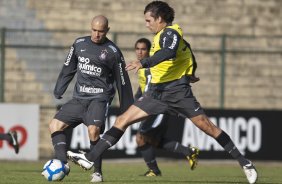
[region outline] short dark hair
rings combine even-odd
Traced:
[[[151,42],[146,38],[142,38],[138,39],[135,43],[135,49],[138,43],[145,43],[146,46],[148,51],[150,50],[151,46]]]
[[[167,23],[172,23],[174,19],[175,13],[174,9],[168,5],[168,3],[161,1],[154,1],[150,3],[145,7],[144,14],[148,12],[151,12],[152,17],[155,19],[159,17],[160,17]]]

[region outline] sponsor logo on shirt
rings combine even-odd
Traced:
[[[118,51],[117,50],[113,45],[109,45],[109,46],[113,51],[114,53]]]
[[[119,67],[120,71],[121,81],[122,85],[125,85],[125,81],[123,72],[122,67],[122,63],[119,63]],[[122,56],[121,59],[122,60],[124,60]]]
[[[85,40],[86,39],[82,38],[80,39],[79,39],[75,42],[77,43],[81,42]]]
[[[73,45],[70,50],[66,60],[64,64],[66,66],[68,66],[70,62],[74,49]]]
[[[171,45],[172,46],[169,46],[170,49],[174,49],[175,46],[177,42],[177,38],[176,34],[173,34],[173,41]]]
[[[79,91],[81,92],[88,93],[92,94],[103,93],[103,88],[88,87],[84,85],[83,86],[79,86]]]
[[[79,56],[78,59],[79,60],[78,67],[81,72],[87,74],[97,76],[101,76],[102,70],[102,68],[94,65],[95,64],[88,64],[90,63],[90,59],[88,58]]]
[[[163,45],[162,43],[163,47],[165,47],[166,37],[164,37],[163,40]]]

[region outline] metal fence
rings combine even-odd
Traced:
[[[5,78],[5,64],[7,62],[7,49],[17,49],[20,54],[18,57],[30,57],[38,54],[37,59],[29,64],[35,70],[39,68],[34,67],[34,62],[38,62],[42,67],[45,62],[50,62],[50,65],[54,65],[57,63],[62,63],[68,49],[76,37],[90,33],[87,31],[54,30],[12,29],[1,28],[1,40],[0,47],[1,45],[0,76],[0,102],[5,102],[4,94]],[[218,94],[218,107],[223,109],[225,102],[225,93],[226,89],[225,85],[226,71],[226,61],[228,55],[237,54],[251,54],[278,55],[282,55],[282,36],[247,36],[213,35],[197,35],[193,34],[191,35],[187,34],[185,36],[190,43],[192,42],[192,47],[195,53],[198,54],[210,55],[217,54],[216,61],[219,65],[218,72],[215,73],[219,79]],[[120,48],[126,55],[125,57],[133,58],[133,46],[136,39],[140,37],[145,37],[149,38],[153,37],[147,33],[142,34],[138,33],[111,32],[110,31],[109,36]],[[31,52],[29,56],[24,56],[26,52]],[[277,43],[275,44],[267,43],[272,41]],[[46,78],[41,80],[46,82]],[[261,45],[257,43],[264,43],[268,42]],[[47,71],[52,69],[45,68]],[[51,52],[46,54],[47,50]],[[41,76],[44,73],[39,72]],[[58,50],[61,54],[57,54]],[[43,58],[39,58],[41,54]],[[27,58],[24,60],[28,60],[31,58]],[[57,66],[56,69],[60,70]],[[51,60],[56,60],[51,62]]]

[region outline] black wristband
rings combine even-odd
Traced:
[[[149,63],[150,63],[148,59],[146,57],[144,60],[143,58],[140,62],[143,68],[149,68],[150,67]]]

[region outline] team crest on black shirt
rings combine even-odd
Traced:
[[[100,56],[99,57],[101,60],[105,60],[106,57],[108,52],[105,48],[103,51],[102,49]]]

